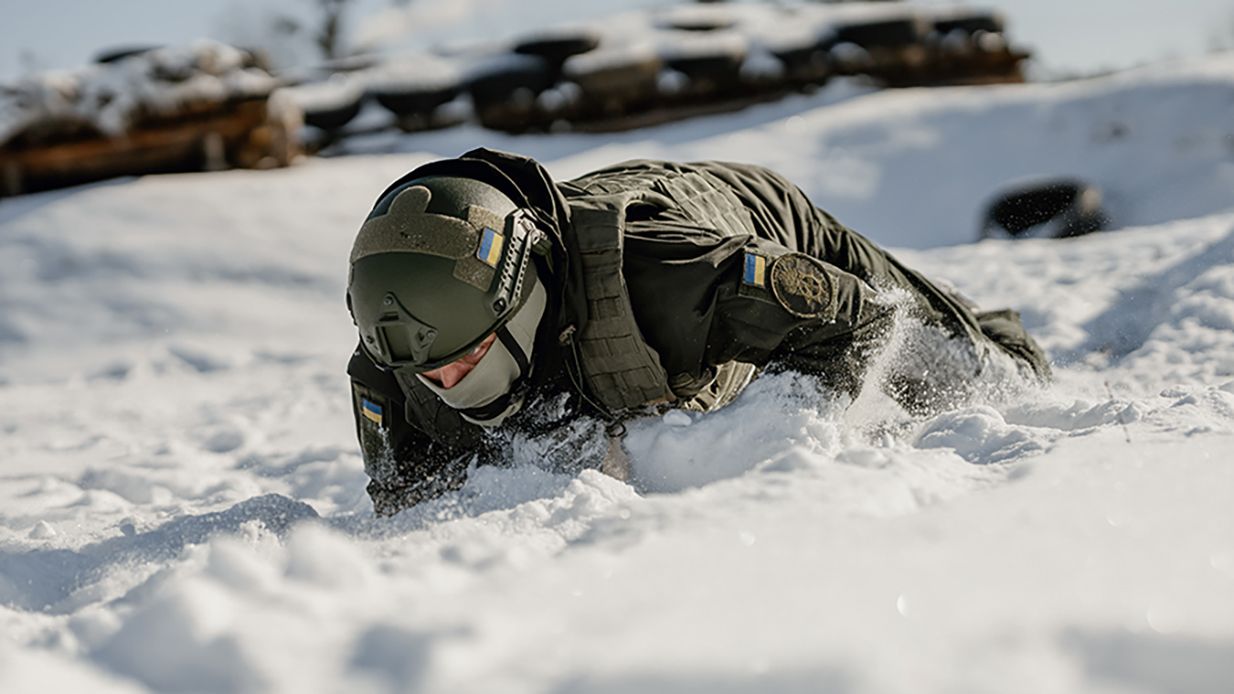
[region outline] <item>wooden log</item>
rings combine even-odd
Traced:
[[[294,147],[284,125],[270,111],[267,99],[235,102],[210,115],[179,119],[141,128],[117,138],[101,137],[17,148],[0,148],[0,170],[3,174],[3,194],[10,195],[64,187],[124,175],[195,171],[231,166],[252,167],[268,165],[286,165],[294,155]]]

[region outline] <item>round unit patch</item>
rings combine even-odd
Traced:
[[[791,253],[779,257],[772,263],[770,271],[770,285],[775,298],[789,313],[802,318],[818,318],[833,319],[836,312],[832,280],[824,266],[813,257],[800,253]]]

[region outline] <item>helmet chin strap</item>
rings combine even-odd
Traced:
[[[520,379],[526,378],[530,373],[530,363],[529,356],[523,349],[521,345],[508,329],[508,325],[502,325],[496,332],[498,339],[514,358],[519,369]]]

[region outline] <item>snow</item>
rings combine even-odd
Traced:
[[[143,119],[178,116],[187,107],[204,103],[215,105],[228,101],[267,96],[278,83],[265,71],[252,66],[252,57],[239,49],[212,41],[201,40],[183,47],[156,49],[108,64],[94,64],[71,71],[50,72],[29,77],[6,89],[5,101],[0,103],[0,145],[21,134],[26,127],[40,122],[86,124],[109,136],[118,136]]]
[[[470,128],[367,141],[404,153],[315,160],[287,169],[125,179],[0,203],[0,691],[685,692],[1230,691],[1234,637],[1234,194],[1234,59],[1221,58],[1070,84],[869,93],[846,85],[733,114],[616,135],[501,136]],[[536,442],[521,442],[511,467],[476,469],[463,490],[381,521],[369,510],[343,369],[355,339],[343,303],[347,251],[364,213],[387,183],[420,162],[482,144],[533,154],[561,178],[633,156],[748,160],[780,168],[841,219],[988,307],[1014,306],[1055,362],[1055,384],[1012,394],[991,392],[930,416],[910,417],[877,392],[836,403],[807,378],[786,373],[757,380],[729,409],[704,417],[680,412],[630,425],[631,483],[538,460]],[[1012,178],[1050,174],[1079,175],[1107,191],[1118,230],[1075,239],[972,242],[984,196]]]
[[[445,60],[428,55],[415,55],[388,62],[360,73],[360,78],[368,87],[376,89],[446,89],[458,87],[464,81],[464,74],[460,66]]]
[[[742,58],[748,50],[748,42],[741,34],[724,31],[716,31],[698,35],[690,34],[675,37],[662,48],[662,54],[668,59],[681,59],[720,56]]]
[[[305,83],[279,90],[292,100],[301,111],[308,112],[343,110],[355,104],[363,95],[363,88],[356,81],[345,76],[337,76],[325,81]]]
[[[635,41],[619,47],[605,47],[570,57],[565,62],[563,68],[565,75],[576,78],[579,76],[604,70],[624,67],[633,64],[639,65],[658,60],[658,56],[652,43]]]

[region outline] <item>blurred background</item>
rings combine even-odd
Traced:
[[[625,131],[749,106],[840,84],[866,89],[1069,80],[1174,58],[1190,58],[1234,46],[1234,9],[1221,0],[1090,2],[996,0],[977,6],[932,0],[858,3],[710,2],[668,4],[646,0],[526,0],[275,0],[245,3],[223,0],[180,3],[132,0],[104,3],[54,0],[6,7],[0,39],[0,196],[33,192],[129,174],[286,166],[299,156],[407,151],[396,136],[472,124],[507,133]]]
[[[331,12],[341,13],[338,47],[343,52],[432,46],[445,39],[507,36],[513,32],[561,20],[594,18],[621,9],[662,6],[668,3],[645,0],[590,0],[586,3],[551,0],[269,0],[250,2],[219,0],[168,3],[157,0],[114,0],[104,3],[81,0],[45,0],[41,2],[7,2],[0,31],[0,80],[11,80],[37,70],[71,67],[89,62],[100,50],[120,44],[176,44],[203,37],[241,44],[260,44],[276,51],[280,60],[310,62],[320,56],[314,35]],[[1226,0],[989,0],[971,5],[1000,10],[1008,15],[1017,37],[1035,50],[1034,67],[1044,76],[1076,75],[1126,67],[1165,58],[1193,56],[1234,45],[1234,7]],[[915,5],[942,4],[939,0],[915,1]]]

